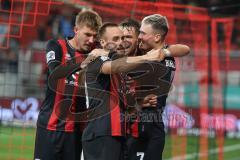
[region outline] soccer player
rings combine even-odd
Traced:
[[[137,20],[130,18],[123,20],[119,25],[121,30],[123,31],[123,40],[128,42],[129,43],[130,43],[129,47],[125,49],[126,55],[134,56],[135,55],[139,55],[143,54],[143,50],[141,49],[139,49],[139,42],[138,38],[140,31],[140,24]],[[180,44],[176,44],[172,45],[168,45],[170,46],[167,48],[168,55],[164,54],[164,56],[175,57],[182,57],[188,55],[190,52],[190,50],[188,46]]]
[[[141,111],[138,112],[139,117],[138,121],[131,126],[131,130],[135,138],[131,138],[128,142],[129,147],[128,160],[135,160],[139,159],[146,160],[161,160],[165,141],[164,125],[162,121],[162,113],[163,109],[166,104],[166,100],[174,75],[175,69],[175,62],[173,58],[169,57],[169,50],[166,50],[167,46],[165,43],[165,39],[168,31],[168,23],[166,17],[156,14],[144,18],[141,25],[139,37],[139,49],[146,51],[153,49],[161,49],[166,52],[164,60],[159,63],[152,64],[153,70],[146,76],[151,77],[147,79],[141,84],[146,84],[159,87],[159,89],[152,89],[146,92],[146,99],[148,100],[152,98],[147,94],[154,93],[152,97],[157,97],[157,101],[156,106],[149,103],[146,106],[142,105],[141,107]],[[158,74],[162,72],[158,70],[160,66],[160,68],[164,65],[167,69],[164,75]],[[140,92],[136,90],[135,92]],[[188,47],[184,48],[187,49]]]
[[[140,24],[137,20],[129,18],[127,19],[126,19],[120,23],[120,27],[124,34],[123,39],[125,41],[126,41],[131,44],[126,50],[126,55],[141,55],[145,52],[139,49],[139,43],[138,38],[140,31]],[[138,159],[141,158],[137,156],[137,152],[132,151],[134,147],[132,147],[134,143],[137,139],[139,136],[139,131],[138,127],[140,126],[136,120],[137,115],[132,113],[137,111],[131,107],[126,107],[128,108],[125,113],[126,117],[131,114],[130,118],[127,118],[128,134],[126,137],[125,156],[126,157],[128,157],[129,151],[132,152],[129,156],[133,159]],[[167,49],[167,51],[169,55],[163,54],[163,59],[167,56],[177,57],[181,57],[187,55],[188,55],[190,50],[188,46],[179,44],[175,44],[177,45],[170,45]],[[133,106],[135,105],[130,103],[137,103],[134,101],[136,97],[134,96],[136,91],[135,87],[137,82],[132,80],[131,76],[128,76],[128,78],[126,82],[125,81],[127,90],[125,94],[128,100],[128,106]],[[147,96],[145,100],[144,102],[143,100],[142,106],[148,107],[155,106],[156,106],[157,102],[157,96]],[[141,151],[145,144],[144,143],[138,147],[138,151]],[[129,102],[130,99],[131,102]]]
[[[50,40],[47,45],[46,50],[46,57],[48,69],[47,77],[48,81],[47,87],[46,96],[42,104],[38,118],[35,143],[34,160],[79,160],[81,155],[82,146],[81,141],[81,132],[82,134],[80,123],[76,122],[76,117],[74,113],[80,112],[84,110],[86,105],[85,95],[77,96],[80,85],[78,81],[81,62],[85,59],[85,55],[91,51],[95,46],[97,32],[102,23],[101,17],[95,11],[84,11],[77,14],[74,30],[75,36],[60,40]]]
[[[125,135],[125,121],[121,118],[124,108],[124,102],[122,102],[120,93],[117,91],[118,83],[125,83],[121,76],[121,73],[127,72],[144,62],[149,61],[157,61],[161,60],[161,52],[157,51],[151,51],[144,55],[133,57],[126,57],[118,58],[125,55],[125,45],[123,41],[123,34],[118,25],[113,23],[106,23],[99,29],[99,41],[103,49],[108,50],[109,54],[105,56],[101,56],[96,59],[86,67],[86,95],[87,99],[86,102],[89,113],[88,115],[89,121],[82,135],[84,159],[87,160],[119,160],[123,158],[122,148],[123,146],[123,138]]]

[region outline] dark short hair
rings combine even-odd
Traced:
[[[114,27],[118,27],[118,24],[109,22],[107,22],[103,24],[100,28],[98,33],[98,37],[99,39],[102,38],[102,37],[105,33],[107,28]]]
[[[87,10],[79,12],[77,16],[76,17],[75,23],[76,27],[78,25],[85,25],[95,31],[98,31],[100,27],[102,24],[102,19],[97,12],[90,10]]]
[[[119,24],[120,26],[120,27],[124,28],[128,28],[133,27],[134,28],[136,33],[137,33],[138,36],[140,32],[139,29],[140,31],[140,24],[137,20],[130,18],[128,18],[124,20]]]

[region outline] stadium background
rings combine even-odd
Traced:
[[[35,133],[35,123],[40,105],[45,95],[46,68],[44,48],[48,39],[55,37],[64,37],[72,34],[72,26],[74,22],[74,16],[82,9],[92,9],[96,11],[102,16],[104,21],[109,21],[118,23],[125,18],[132,17],[140,20],[147,15],[157,13],[164,15],[168,18],[170,25],[170,30],[167,41],[168,44],[179,43],[186,44],[192,48],[189,56],[177,59],[177,70],[174,82],[174,86],[168,99],[168,103],[164,115],[164,121],[166,126],[167,138],[164,154],[164,159],[194,159],[213,160],[217,159],[238,160],[240,148],[240,71],[240,17],[240,4],[232,0],[212,0],[204,2],[193,0],[148,0],[91,0],[87,1],[75,0],[0,0],[1,4],[0,9],[0,160],[23,160],[32,159]]]

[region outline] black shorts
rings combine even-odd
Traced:
[[[83,143],[83,150],[84,160],[123,160],[124,152],[123,154],[123,149],[124,139],[121,137],[103,136],[101,137],[97,137],[91,140],[81,142]]]
[[[144,121],[144,120],[139,122],[139,137],[137,138],[130,137],[127,139],[128,153],[128,160],[162,160],[162,155],[165,143],[165,136],[164,125],[160,117],[158,120],[148,121]],[[145,111],[148,112],[144,115],[146,116],[146,114],[151,113],[153,115],[155,111]],[[145,120],[150,120],[147,118],[145,118]]]
[[[81,140],[81,133],[79,132],[72,132],[52,131],[43,128],[37,127],[35,142],[34,159],[37,160],[80,160],[81,158],[82,145]]]

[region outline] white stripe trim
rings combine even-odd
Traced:
[[[86,100],[86,106],[88,110],[89,107],[89,100],[88,93],[86,79],[84,85],[85,86],[85,90]]]

